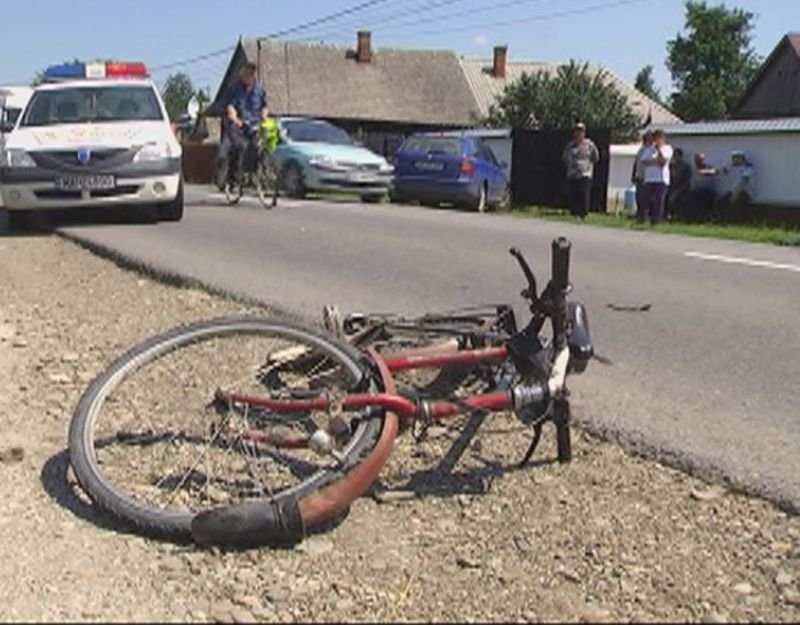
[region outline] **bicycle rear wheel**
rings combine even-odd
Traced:
[[[336,480],[353,468],[374,445],[382,429],[382,419],[366,412],[334,414],[321,410],[282,414],[220,400],[216,390],[282,399],[315,398],[369,390],[374,382],[365,372],[363,357],[349,346],[304,328],[269,319],[246,317],[230,317],[192,324],[149,339],[122,355],[91,383],[81,399],[71,421],[69,435],[70,460],[80,485],[97,505],[147,535],[189,538],[195,516],[212,508],[265,499],[276,505],[301,497]],[[312,452],[307,441],[318,430],[324,430],[336,451],[336,459]]]

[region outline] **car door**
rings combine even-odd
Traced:
[[[504,194],[506,182],[505,179],[505,174],[490,147],[480,140],[477,146],[479,157],[484,164],[486,178],[488,189],[488,200],[493,203],[500,201]]]

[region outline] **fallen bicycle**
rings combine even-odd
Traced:
[[[398,435],[410,431],[418,436],[432,425],[459,414],[513,411],[532,431],[532,441],[520,464],[528,463],[547,423],[555,425],[558,461],[571,460],[569,392],[566,383],[568,373],[583,373],[593,355],[586,312],[580,303],[568,301],[570,245],[563,237],[552,244],[552,278],[540,295],[532,271],[519,250],[511,249],[529,282],[522,293],[531,311],[530,323],[519,330],[512,307],[501,305],[407,318],[391,315],[349,314],[342,319],[335,308],[325,309],[325,332],[264,317],[230,317],[200,322],[148,339],[118,358],[88,386],[76,409],[69,430],[70,460],[79,483],[94,503],[144,534],[214,544],[293,543],[344,513],[377,479]],[[479,382],[477,391],[460,387],[466,373]]]

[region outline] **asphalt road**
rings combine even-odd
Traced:
[[[706,239],[614,230],[517,218],[412,207],[288,200],[272,212],[261,209],[251,199],[235,209],[221,205],[219,196],[191,188],[186,216],[180,224],[69,225],[60,232],[165,272],[196,279],[209,286],[259,300],[288,312],[318,318],[323,304],[336,303],[343,312],[354,310],[416,312],[487,302],[513,302],[521,313],[522,275],[507,250],[512,244],[524,250],[543,284],[549,272],[550,241],[562,234],[573,241],[572,279],[575,296],[587,303],[596,350],[612,364],[593,362],[585,376],[573,378],[575,417],[595,430],[616,436],[630,447],[723,479],[800,511],[800,319],[800,250]],[[637,307],[649,303],[647,312],[614,311],[609,305]]]

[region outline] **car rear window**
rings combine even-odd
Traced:
[[[156,96],[152,88],[145,86],[90,86],[38,91],[34,93],[26,110],[22,126],[41,126],[70,123],[125,121],[162,120],[163,116]]]
[[[432,153],[456,155],[461,155],[462,148],[460,139],[456,138],[440,137],[411,137],[406,142],[401,151],[409,151],[425,153]]]

